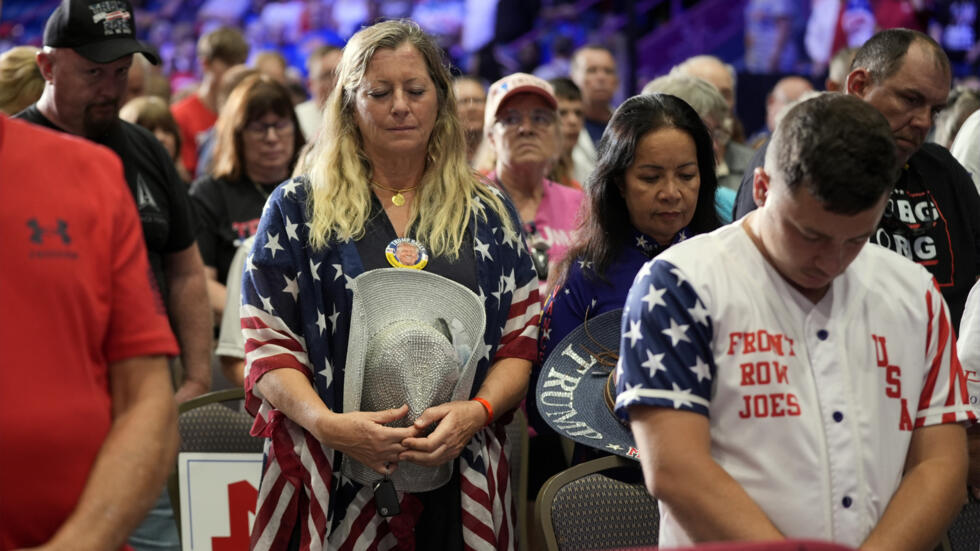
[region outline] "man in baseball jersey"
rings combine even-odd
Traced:
[[[624,314],[615,411],[631,422],[648,488],[662,506],[660,545],[666,547],[710,540],[823,539],[867,550],[930,550],[965,500],[967,457],[964,423],[974,420],[946,305],[932,277],[923,267],[884,248],[866,246],[881,217],[895,180],[896,146],[886,120],[872,106],[853,97],[829,94],[796,105],[776,129],[762,170],[755,175],[754,193],[762,207],[741,221],[673,247],[643,267],[631,289]]]

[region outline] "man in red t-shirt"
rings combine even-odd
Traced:
[[[206,34],[199,39],[197,46],[197,54],[204,78],[195,93],[176,103],[170,109],[181,130],[182,145],[179,157],[189,174],[195,174],[198,157],[199,136],[203,136],[217,121],[217,100],[222,78],[228,68],[245,62],[249,52],[249,46],[239,30],[232,28],[220,28]]]
[[[4,367],[0,371],[0,488],[0,550],[45,545],[66,549],[119,549],[155,500],[174,461],[177,445],[176,410],[166,358],[178,350],[150,269],[135,202],[127,186],[119,158],[108,149],[85,140],[0,116],[0,182],[11,184],[0,186],[0,250],[4,251],[4,266],[0,273],[0,299],[5,320],[0,331],[0,349],[4,350]]]

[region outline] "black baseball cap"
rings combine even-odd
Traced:
[[[46,22],[44,34],[44,46],[59,48],[70,48],[83,57],[97,63],[109,63],[134,53],[142,53],[152,64],[159,64],[159,56],[153,47],[135,38],[135,23],[131,3],[126,0],[63,0]]]

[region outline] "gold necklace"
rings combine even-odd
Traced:
[[[391,198],[391,202],[396,206],[403,206],[405,203],[405,199],[402,192],[406,192],[413,191],[418,187],[418,185],[400,190],[386,187],[382,185],[372,181],[372,185],[379,187],[381,189],[382,189],[395,194]]]

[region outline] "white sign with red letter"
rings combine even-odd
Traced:
[[[178,480],[180,492],[181,535],[183,551],[238,551],[248,548],[250,531],[255,517],[255,509],[262,464],[262,454],[256,453],[180,453],[178,459]]]

